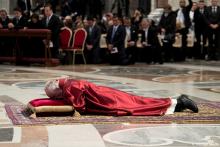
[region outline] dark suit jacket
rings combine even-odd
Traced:
[[[0,19],[0,25],[1,23],[4,29],[7,28],[8,28],[8,24],[10,21],[8,17],[3,21],[4,20]]]
[[[127,40],[129,41],[127,42],[132,41],[136,42],[138,39],[138,30],[133,24],[130,28],[130,40]]]
[[[148,32],[148,36],[146,41],[146,39],[145,35],[145,31],[144,30],[140,30],[140,32],[139,32],[141,35],[141,42],[144,43],[142,42],[148,41],[146,42],[150,45],[152,46],[150,47],[158,47],[159,45],[159,41],[157,35],[157,30],[154,26],[150,26]]]
[[[207,15],[208,11],[207,12],[207,7],[204,8],[204,12],[203,15],[200,11],[200,9],[196,9],[194,13],[194,17],[195,29],[196,33],[198,31],[203,31],[207,28],[207,24],[205,20],[205,16]]]
[[[21,29],[27,26],[27,20],[22,16],[17,23],[17,19],[15,18],[13,18],[12,23],[14,24],[14,28],[17,29]]]
[[[188,0],[189,4],[190,5],[188,5],[182,9],[183,14],[185,19],[185,22],[184,23],[186,28],[189,28],[191,25],[191,21],[189,15],[191,9],[193,4],[192,0]],[[174,12],[176,12],[176,16],[177,16],[179,9]]]
[[[158,29],[164,28],[166,30],[166,34],[175,33],[176,27],[176,14],[174,12],[170,12],[166,18],[164,13],[163,16],[162,14],[158,27],[160,28]]]
[[[93,48],[98,48],[99,46],[101,34],[101,29],[96,25],[95,25],[92,30],[91,34],[90,35],[89,28],[88,26],[86,29],[88,35],[87,36],[86,43],[90,45],[93,45]]]
[[[217,13],[216,14],[212,13],[212,8],[210,5],[207,9],[207,14],[205,16],[205,20],[207,25],[213,24],[217,24],[220,25],[220,8],[218,5],[217,9]]]
[[[111,38],[112,36],[113,26],[108,30],[106,40],[107,44],[113,44],[113,47],[117,47],[119,51],[120,50],[124,49],[124,43],[126,35],[126,32],[124,26],[120,25],[119,25],[116,32],[115,33],[114,37],[113,38],[112,40]]]
[[[63,24],[59,18],[59,17],[53,14],[50,19],[50,20],[47,27],[46,22],[46,18],[47,20],[46,16],[42,21],[42,25],[43,23],[44,28],[51,30],[52,34],[51,39],[53,43],[55,48],[58,48],[59,46],[59,36],[60,30],[63,25]]]

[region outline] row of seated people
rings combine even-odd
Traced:
[[[112,18],[112,25],[108,28],[105,41],[101,38],[101,32],[99,27],[94,19],[87,19],[86,26],[78,26],[81,27],[85,27],[87,34],[87,38],[85,44],[85,48],[86,60],[90,63],[100,63],[101,61],[100,57],[102,53],[106,54],[108,59],[104,58],[112,64],[126,64],[133,63],[136,61],[144,61],[148,63],[155,62],[163,63],[164,58],[167,62],[175,57],[173,47],[177,47],[186,46],[181,39],[181,35],[177,35],[175,43],[176,19],[176,14],[171,13],[171,7],[166,7],[163,15],[159,24],[159,26],[155,26],[151,21],[147,19],[143,19],[140,24],[140,28],[135,25],[131,25],[129,17],[124,19],[125,20],[121,20],[117,17]],[[63,24],[59,18],[55,15],[54,15],[50,5],[46,5],[44,11],[45,17],[40,21],[37,15],[32,15],[30,23],[25,22],[19,9],[15,9],[15,17],[12,22],[5,23],[5,19],[1,19],[2,28],[7,27],[10,29],[17,28],[46,28],[52,31],[52,56],[56,58],[63,57],[59,55],[60,41],[63,39],[59,37],[61,28]],[[102,43],[105,42],[107,50],[103,51],[100,47],[100,39]],[[191,35],[188,36],[189,44],[193,44],[194,42]],[[42,44],[42,40],[39,40],[39,43],[35,42],[33,43],[38,45]],[[158,38],[158,29],[161,34],[158,41]],[[184,56],[183,59],[179,56],[178,60],[184,60]],[[167,11],[169,11],[169,15],[165,17]],[[167,30],[165,34],[163,34],[163,29]],[[167,33],[170,29],[172,33]],[[33,53],[31,48],[31,53]]]
[[[60,38],[60,43],[62,51],[67,52],[71,51],[73,52],[76,47],[76,41],[81,43],[80,47],[84,50],[85,55],[82,53],[84,61],[85,62],[85,57],[88,63],[94,63],[96,64],[101,62],[103,50],[107,54],[109,59],[108,61],[112,64],[132,64],[138,61],[143,61],[149,63],[153,62],[158,63],[163,63],[164,57],[169,58],[168,52],[173,51],[170,48],[169,51],[164,51],[163,48],[166,38],[163,36],[158,34],[156,27],[151,24],[151,20],[147,19],[143,19],[141,23],[142,30],[138,30],[136,27],[132,26],[129,18],[124,18],[122,26],[119,17],[114,17],[113,21],[114,25],[108,30],[107,34],[102,34],[99,27],[96,22],[93,18],[87,18],[87,27],[84,29],[77,29],[74,33],[72,31],[69,27],[68,23],[64,23],[65,27],[61,29]],[[172,46],[174,48],[178,51],[182,46],[182,37],[178,32],[174,38]],[[192,34],[188,34],[188,47],[192,47],[194,42]],[[82,34],[84,30],[84,41],[81,34],[79,38],[79,30],[80,30]],[[71,22],[71,18],[66,17],[65,22]],[[75,63],[75,57],[73,61]],[[163,56],[163,52],[165,55]]]

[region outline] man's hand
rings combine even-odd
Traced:
[[[108,49],[110,52],[113,48],[113,45],[111,44],[108,45]]]
[[[210,26],[212,29],[216,29],[220,26],[217,24],[210,24]]]
[[[135,45],[135,42],[133,41],[130,41],[126,44],[130,47]]]
[[[14,24],[13,23],[9,23],[8,26],[9,30],[10,29],[14,28]]]
[[[93,45],[88,45],[87,43],[86,48],[87,46],[87,50],[91,50],[93,47]]]

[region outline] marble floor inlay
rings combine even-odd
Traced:
[[[158,65],[149,65],[142,63],[138,63],[134,65],[128,66],[92,65],[72,65],[52,67],[31,67],[7,65],[0,65],[0,147],[74,147],[146,147],[156,147],[160,146],[171,147],[181,147],[192,146],[205,147],[212,146],[216,147],[220,146],[220,126],[219,122],[220,110],[218,105],[220,101],[220,61],[212,62],[194,61],[192,62],[177,63]],[[50,123],[51,120],[57,120],[61,118],[41,118],[48,123],[37,124],[34,124],[34,118],[28,118],[34,125],[26,124],[15,125],[15,123],[8,117],[12,115],[7,111],[7,106],[25,106],[30,101],[35,98],[45,98],[47,97],[44,91],[44,86],[47,80],[59,78],[62,77],[68,77],[78,79],[84,79],[99,85],[107,86],[137,95],[149,97],[176,97],[181,94],[186,94],[198,102],[203,109],[197,114],[188,113],[171,115],[166,117],[171,121],[164,121],[162,116],[156,125],[155,121],[159,119],[156,117],[146,123],[140,119],[139,123],[131,123],[136,121],[131,117],[127,117],[133,121],[111,121],[115,123],[104,122],[92,123],[84,122],[72,123],[74,122],[58,123]],[[24,116],[23,113],[12,113],[16,116]],[[88,116],[94,120],[99,121],[96,116]],[[66,120],[69,118],[65,116],[61,119]],[[190,120],[183,122],[182,118]],[[144,120],[151,119],[143,117]],[[17,119],[23,117],[13,117]],[[198,119],[199,121],[193,120]]]
[[[136,147],[137,146],[141,146],[145,147],[152,146],[174,146],[178,145],[187,146],[220,146],[220,125],[208,125],[205,127],[202,125],[172,125],[168,126],[163,126],[148,127],[142,128],[136,128],[116,131],[107,134],[103,137],[105,141],[115,144],[130,146]]]

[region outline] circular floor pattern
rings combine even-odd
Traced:
[[[123,146],[142,147],[157,146],[167,145],[172,146],[218,146],[220,145],[220,125],[206,125],[205,127],[202,125],[171,125],[169,126],[160,126],[150,127],[138,128],[122,130],[111,132],[103,136],[103,139],[109,143],[118,145]]]
[[[220,80],[220,77],[218,76],[209,75],[203,76],[197,75],[184,74],[180,75],[173,75],[161,77],[154,78],[153,81],[155,81],[165,83],[180,83],[195,82],[210,82]]]
[[[165,67],[152,66],[148,66],[146,67],[110,67],[98,68],[100,69],[94,72],[95,73],[99,74],[114,75],[152,75],[157,76],[172,75],[181,74],[185,74],[191,71],[192,70],[182,68],[180,69]]]

